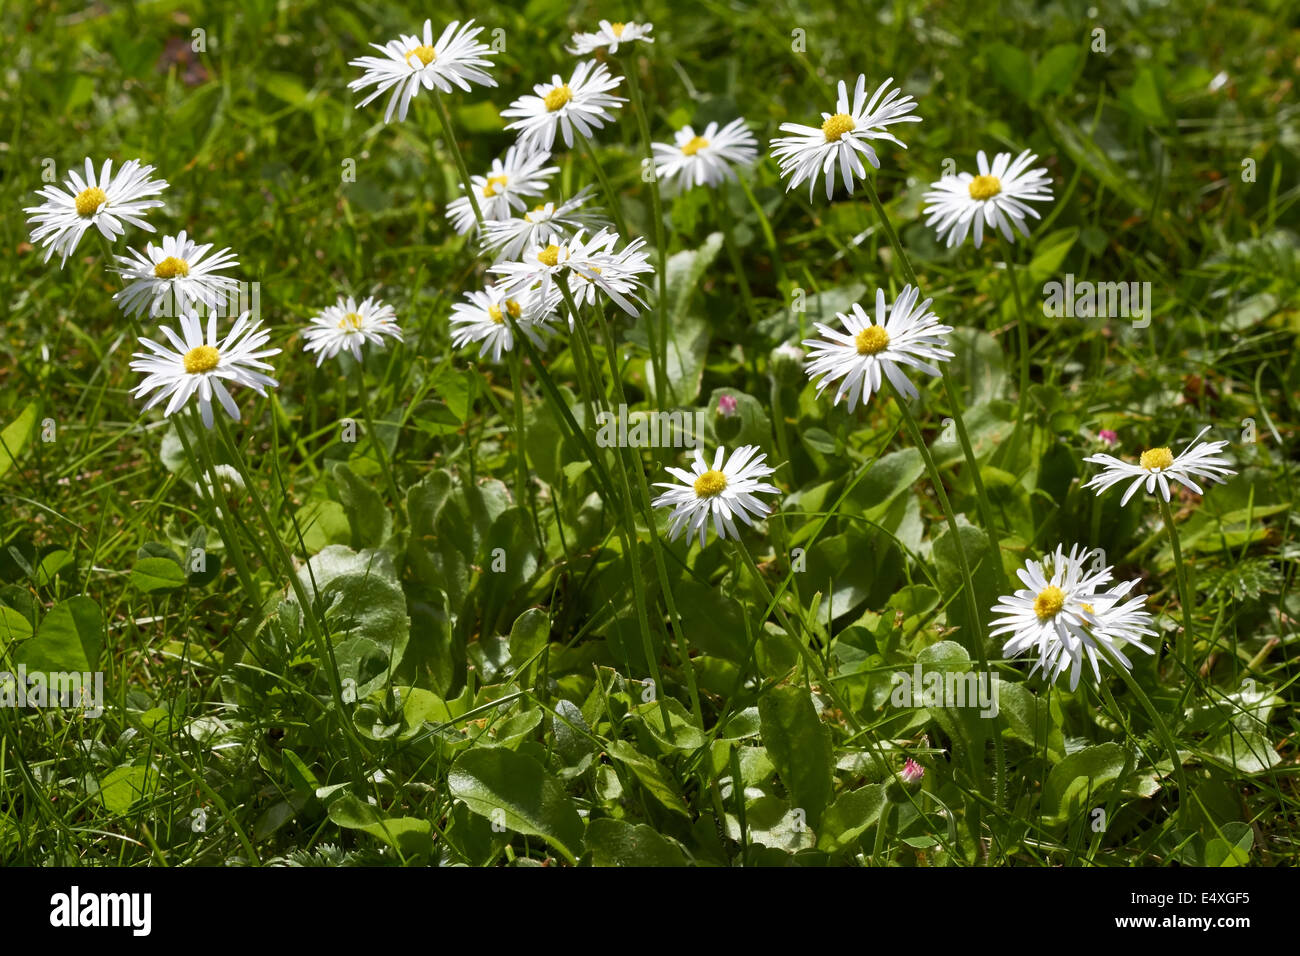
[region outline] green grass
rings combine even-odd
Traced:
[[[757,444],[778,464],[779,512],[743,541],[692,548],[647,525],[635,459],[651,483],[683,456],[671,449],[588,451],[571,433],[557,395],[586,432],[577,335],[512,368],[449,347],[450,304],[483,283],[487,262],[449,229],[442,208],[459,193],[455,163],[426,92],[405,123],[382,124],[385,99],[357,111],[348,60],[422,22],[389,4],[8,4],[0,16],[6,79],[0,98],[0,294],[7,303],[0,363],[0,671],[31,659],[105,671],[104,715],[0,707],[0,863],[13,864],[612,863],[958,865],[1285,864],[1297,856],[1294,426],[1298,418],[1296,136],[1294,3],[1200,6],[932,3],[837,5],[649,2],[620,16],[654,22],[658,42],[633,52],[653,136],[745,115],[765,148],[781,121],[811,122],[833,105],[835,81],[893,76],[920,106],[872,180],[922,286],[953,333],[953,380],[988,500],[983,510],[942,383],[926,378],[913,413],[934,457],[972,566],[970,595],[935,487],[892,398],[850,414],[769,357],[852,303],[899,291],[907,275],[866,195],[787,193],[769,156],[720,194],[667,195],[669,406],[704,410],[712,444]],[[148,162],[171,184],[151,223],[235,250],[280,348],[272,398],[237,392],[244,420],[205,435],[132,399],[134,334],[110,297],[121,286],[88,236],[61,270],[29,245],[24,213],[48,165],[60,179],[86,156]],[[981,635],[1005,579],[1059,542],[1103,548],[1119,579],[1139,578],[1164,646],[1124,678],[1049,687]],[[945,250],[921,221],[922,193],[946,168],[971,169],[975,152],[1030,148],[1051,171],[1055,196],[1030,240],[1015,243]],[[468,166],[477,173],[512,142],[496,111],[570,63],[568,37],[614,9],[535,2],[472,9],[506,40],[493,71],[500,87],[447,98]],[[1210,424],[1240,474],[1172,506],[1192,596],[1188,643],[1173,554],[1156,502],[1082,491],[1101,428],[1118,432],[1121,455],[1185,441]],[[317,369],[301,348],[304,323],[339,294],[377,295],[396,307],[405,343]],[[890,705],[893,672],[985,659],[1002,680],[1001,716]],[[594,313],[587,324],[602,400],[654,407],[648,348],[661,326],[605,309],[615,362]],[[1042,286],[1069,273],[1079,280],[1151,282],[1153,321],[1046,318]],[[596,152],[633,235],[657,241],[636,116],[624,109]],[[249,463],[250,494],[220,514],[196,486],[190,459]],[[555,199],[595,180],[584,151],[559,149]],[[1018,316],[1012,276],[1024,301],[1031,376],[1018,433]],[[927,770],[918,789],[895,779],[909,755]],[[720,394],[737,398],[739,418],[715,416]],[[342,419],[356,420],[359,442],[342,441]],[[133,229],[114,251],[147,241]]]

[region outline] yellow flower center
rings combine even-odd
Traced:
[[[1084,611],[1091,615],[1095,615],[1095,608],[1091,604],[1083,603],[1082,602],[1081,606]]]
[[[483,192],[484,198],[490,198],[497,195],[498,191],[504,188],[508,181],[508,177],[504,175],[488,177]]]
[[[611,24],[611,32],[615,38],[621,38],[622,35],[625,29],[625,24],[621,22],[616,22]]]
[[[1037,595],[1034,604],[1034,610],[1040,621],[1047,621],[1060,612],[1064,606],[1065,600],[1065,594],[1061,589],[1055,586],[1049,586]]]
[[[1173,464],[1174,459],[1168,446],[1145,450],[1142,454],[1139,461],[1140,467],[1148,471],[1153,471],[1167,469]]]
[[[521,308],[518,302],[513,299],[508,299],[505,304],[505,308],[504,313],[501,307],[495,304],[489,306],[488,311],[490,317],[494,323],[503,324],[505,319],[505,313],[508,313],[512,318],[517,319],[521,316]]]
[[[970,183],[968,187],[970,197],[975,200],[982,201],[987,200],[1001,193],[1001,183],[997,177],[990,175],[977,175]]]
[[[847,114],[840,113],[829,118],[823,123],[822,128],[826,141],[831,142],[837,141],[846,133],[855,129],[855,123],[852,117]]]
[[[176,257],[168,256],[158,263],[155,268],[155,276],[164,279],[171,279],[178,276],[184,277],[189,275],[189,266],[185,260]]]
[[[184,370],[190,374],[198,374],[208,372],[217,367],[221,355],[215,347],[208,345],[202,345],[189,350],[183,357]]]
[[[695,155],[698,151],[708,146],[710,141],[699,135],[695,136],[682,147],[682,151],[684,155],[691,156]]]
[[[890,338],[884,327],[872,325],[861,330],[855,337],[856,350],[859,355],[874,355],[886,349],[890,342]]]
[[[568,103],[572,98],[572,92],[567,84],[553,88],[544,98],[544,104],[548,111],[554,112],[558,110]]]
[[[727,486],[727,478],[721,470],[710,469],[697,477],[693,485],[695,493],[701,498],[709,498],[720,494]]]
[[[558,246],[554,244],[550,244],[538,253],[538,261],[542,264],[549,267],[555,267],[558,263],[560,251]]]
[[[407,64],[411,65],[411,58],[416,56],[420,60],[422,66],[427,66],[436,59],[436,53],[432,46],[424,45],[420,45],[408,52],[405,57]]]
[[[342,317],[337,324],[337,328],[347,331],[356,331],[360,329],[364,322],[363,316],[355,312],[349,312]]]
[[[75,198],[75,206],[78,216],[87,217],[95,213],[103,203],[107,201],[106,193],[98,187],[91,187],[81,191]]]

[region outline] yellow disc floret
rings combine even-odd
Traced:
[[[972,179],[968,187],[969,194],[972,199],[980,201],[987,200],[1001,193],[1001,183],[997,177],[990,175],[978,175]]]
[[[887,348],[890,342],[890,338],[884,327],[872,325],[861,330],[855,337],[855,344],[857,353],[864,356],[877,354]]]
[[[189,276],[189,266],[185,260],[172,256],[168,256],[159,262],[155,267],[155,276],[162,279],[169,279]]]
[[[408,52],[405,57],[407,64],[414,66],[411,62],[412,57],[417,57],[420,61],[422,66],[427,66],[436,59],[436,52],[432,46],[424,45],[420,45]]]
[[[559,110],[572,99],[572,92],[567,84],[556,87],[546,94],[544,98],[544,104],[547,110],[553,112]]]
[[[337,328],[346,331],[359,331],[364,322],[364,317],[358,313],[354,312],[349,312],[342,317],[337,324]]]
[[[1034,602],[1034,611],[1040,621],[1046,621],[1052,618],[1061,611],[1065,603],[1065,593],[1057,586],[1048,586],[1037,595]]]
[[[1139,463],[1141,468],[1148,471],[1153,471],[1166,469],[1172,466],[1174,459],[1170,449],[1166,447],[1147,449],[1141,454]]]
[[[727,477],[721,470],[710,469],[696,478],[693,485],[696,495],[700,498],[709,498],[720,494],[727,486]]]
[[[219,365],[220,354],[215,347],[208,345],[203,345],[191,349],[184,355],[183,360],[185,371],[190,374],[198,374],[211,371]]]
[[[701,136],[695,136],[681,147],[684,155],[693,156],[701,150],[709,145],[709,141]]]
[[[537,257],[539,262],[544,265],[550,267],[554,267],[558,264],[560,251],[559,246],[551,244],[539,252]]]
[[[827,142],[836,142],[846,133],[855,129],[855,121],[849,114],[839,113],[827,119],[822,126],[823,133]]]
[[[626,26],[623,22],[613,22],[610,27],[611,32],[615,38],[621,38]]]
[[[87,217],[95,213],[108,199],[105,191],[97,187],[91,187],[81,191],[75,198],[75,206],[77,214],[83,217]]]

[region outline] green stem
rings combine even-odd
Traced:
[[[450,115],[439,91],[433,90],[433,96],[445,138],[450,146],[465,194],[468,198],[481,234],[483,219],[468,169],[457,140]],[[433,158],[436,164],[436,156]]]
[[[1193,671],[1194,662],[1191,594],[1185,565],[1182,554],[1180,542],[1169,502],[1161,496],[1160,501],[1162,514],[1171,544],[1175,566],[1180,601],[1182,608],[1183,625],[1182,650],[1183,665],[1190,681]]]
[[[382,441],[374,425],[369,394],[365,381],[364,370],[361,363],[357,362],[355,371],[358,391],[362,406],[363,418],[371,445],[374,449],[395,508],[400,516],[403,509],[403,499],[396,483],[387,454]]]
[[[515,439],[516,477],[516,498],[520,507],[524,507],[526,502],[532,515],[538,544],[544,551],[545,541],[537,514],[535,504],[528,493],[529,489],[525,439],[525,423],[522,390],[522,378],[521,361],[518,350],[512,348],[509,353],[509,363],[512,392]]]
[[[1008,244],[1006,260],[1008,280],[1013,290],[1013,296],[1017,312],[1017,325],[1019,372],[1019,385],[1017,402],[1016,419],[1011,439],[1007,444],[1010,454],[1015,455],[1020,446],[1022,430],[1026,413],[1029,388],[1029,349],[1028,326],[1016,268],[1014,264],[1013,248]]]
[[[715,218],[723,233],[725,242],[742,299],[747,323],[752,323],[755,318],[752,296],[747,277],[745,273],[739,249],[735,241],[731,223],[717,192],[713,188],[708,189]]]
[[[595,144],[593,140],[586,139],[586,152],[591,165],[606,197],[619,234],[626,240],[630,236],[621,208],[618,197],[607,175],[595,154]]]

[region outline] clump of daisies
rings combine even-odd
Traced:
[[[1132,670],[1132,664],[1122,651],[1126,645],[1152,655],[1153,649],[1143,643],[1144,637],[1154,636],[1151,614],[1144,609],[1145,595],[1128,596],[1136,580],[1112,584],[1112,568],[1085,565],[1090,553],[1076,545],[1067,553],[1061,545],[1039,561],[1031,560],[1016,574],[1025,587],[999,600],[992,610],[998,617],[991,621],[990,637],[1007,635],[1002,653],[1009,658],[1033,651],[1037,659],[1029,675],[1041,670],[1046,680],[1055,683],[1068,668],[1070,690],[1076,689],[1086,660],[1096,680],[1100,681],[1100,660]]]
[[[603,229],[586,239],[580,229],[573,237],[549,236],[537,241],[525,250],[519,260],[498,262],[488,270],[503,277],[499,283],[507,294],[513,295],[539,286],[541,295],[548,296],[557,282],[563,282],[577,304],[593,303],[598,290],[630,315],[636,316],[645,305],[639,294],[646,284],[641,275],[654,271],[643,248],[646,242],[640,237],[620,249],[615,249],[620,236],[614,231]]]
[[[149,198],[162,192],[169,184],[164,180],[150,178],[155,167],[132,160],[125,163],[113,175],[113,160],[105,160],[97,175],[91,159],[87,157],[84,163],[84,177],[71,170],[62,187],[46,186],[36,194],[45,200],[40,206],[26,207],[24,211],[30,214],[27,224],[36,226],[31,233],[31,243],[47,247],[43,262],[47,262],[56,251],[61,255],[60,269],[88,229],[94,226],[110,243],[125,233],[124,222],[150,232],[155,230],[143,217],[147,210],[163,206],[163,201]]]
[[[942,324],[936,315],[928,310],[932,299],[917,302],[919,291],[910,285],[904,287],[892,305],[887,305],[884,289],[877,289],[874,322],[860,304],[854,303],[850,313],[836,313],[844,331],[819,323],[815,327],[823,337],[804,341],[811,354],[805,371],[810,378],[821,376],[817,391],[819,396],[829,385],[840,382],[832,403],[837,404],[846,397],[849,412],[860,404],[865,405],[886,379],[908,400],[916,398],[919,393],[902,368],[912,368],[935,377],[941,373],[932,362],[949,361],[954,355],[945,348],[951,327]]]
[[[182,231],[175,236],[162,237],[159,245],[149,243],[143,252],[128,248],[128,256],[116,256],[120,266],[114,270],[123,276],[125,287],[113,296],[127,315],[139,315],[147,309],[152,317],[160,314],[177,315],[194,310],[198,304],[209,310],[222,309],[227,295],[237,289],[238,282],[220,272],[239,265],[228,247],[210,255],[212,244],[196,244]]]
[[[496,51],[476,39],[484,28],[474,26],[471,20],[462,25],[459,21],[451,21],[435,43],[430,20],[425,20],[422,36],[404,35],[383,45],[371,43],[383,56],[364,56],[350,61],[349,65],[362,69],[362,76],[348,84],[350,90],[361,91],[373,86],[374,90],[356,105],[360,109],[385,93],[392,91],[383,122],[389,123],[396,110],[400,122],[406,120],[411,100],[422,89],[451,93],[454,85],[469,93],[473,84],[494,87],[497,82],[483,69],[492,65],[489,59]]]
[[[457,348],[476,343],[480,345],[479,358],[490,357],[493,362],[499,362],[503,353],[513,351],[515,343],[514,326],[536,346],[541,349],[545,344],[541,334],[551,331],[550,323],[562,298],[558,288],[552,287],[545,296],[539,288],[519,293],[515,298],[498,286],[489,286],[483,290],[466,293],[464,302],[455,303],[452,308],[451,327],[452,346]]]
[[[580,230],[609,225],[607,218],[597,209],[584,209],[592,193],[591,187],[584,187],[570,199],[558,203],[551,201],[539,204],[521,216],[485,221],[481,247],[499,259],[518,259],[526,248],[545,236],[570,238]]]
[[[512,145],[502,158],[494,159],[491,170],[484,175],[471,176],[471,183],[482,218],[493,221],[510,219],[515,211],[525,211],[527,207],[524,197],[537,197],[545,192],[549,179],[560,170],[557,166],[548,166],[550,154],[544,151],[536,152]],[[469,196],[462,195],[448,204],[447,215],[458,234],[467,234],[475,228],[477,221]]]
[[[347,350],[358,363],[362,360],[363,344],[382,346],[385,336],[402,342],[402,331],[397,323],[394,308],[370,296],[358,304],[354,298],[340,296],[334,305],[325,307],[320,314],[312,318],[308,329],[304,334],[304,351],[317,353],[317,368],[327,359],[334,357]]]
[[[871,141],[886,140],[906,149],[905,144],[886,130],[888,126],[908,122],[920,122],[922,117],[911,115],[917,106],[911,96],[903,96],[898,88],[891,89],[892,78],[887,79],[867,99],[865,75],[859,75],[851,102],[845,81],[839,81],[836,113],[822,113],[823,122],[819,128],[784,122],[779,129],[791,135],[772,140],[772,154],[778,161],[781,175],[789,179],[787,191],[807,180],[811,199],[819,175],[825,175],[825,192],[828,200],[833,196],[837,166],[848,192],[853,193],[854,176],[865,180],[866,173],[862,158],[879,170],[880,162]]]
[[[1041,217],[1028,202],[1052,201],[1051,180],[1046,168],[1030,168],[1038,157],[1027,150],[1012,160],[1010,152],[998,153],[990,165],[983,150],[977,153],[978,175],[965,172],[943,177],[923,197],[929,204],[922,212],[928,215],[926,225],[935,227],[940,239],[945,239],[948,247],[959,245],[971,231],[976,249],[981,246],[985,227],[999,231],[1008,242],[1015,242],[1013,226],[1027,238],[1029,234],[1026,222],[1026,216]]]
[[[570,53],[581,56],[587,56],[599,50],[607,50],[611,54],[617,54],[620,44],[629,45],[637,41],[654,44],[654,38],[650,34],[653,29],[653,24],[632,22],[612,22],[602,19],[599,23],[599,29],[593,32],[578,32],[573,35],[571,46],[567,48]]]
[[[267,388],[277,386],[279,382],[264,373],[273,369],[263,360],[280,352],[279,348],[265,348],[271,334],[246,312],[240,315],[224,339],[218,334],[218,316],[209,314],[206,327],[195,312],[180,317],[180,335],[166,325],[159,328],[168,344],[162,344],[143,337],[138,340],[148,351],[134,354],[129,368],[146,376],[132,393],[136,399],[155,392],[144,407],[145,411],[167,400],[164,416],[170,417],[196,396],[203,423],[210,429],[214,423],[212,402],[215,397],[232,419],[239,421],[240,414],[227,385],[245,386],[265,397]]]
[[[1143,486],[1148,495],[1158,490],[1165,503],[1171,500],[1171,479],[1202,496],[1204,492],[1194,479],[1226,483],[1226,477],[1236,475],[1228,460],[1218,456],[1229,442],[1223,441],[1201,442],[1201,438],[1210,430],[1208,426],[1201,430],[1182,452],[1175,457],[1169,447],[1155,447],[1143,451],[1137,463],[1126,462],[1106,453],[1085,457],[1083,461],[1104,466],[1103,471],[1088,481],[1083,487],[1093,489],[1098,497],[1117,484],[1132,480],[1121,500],[1121,505],[1126,505],[1133,495]]]
[[[553,75],[551,82],[535,85],[533,94],[521,96],[500,112],[502,117],[515,119],[504,128],[518,131],[519,144],[527,148],[552,150],[558,130],[568,148],[573,147],[575,130],[582,139],[590,140],[594,132],[615,119],[610,110],[619,109],[626,99],[610,93],[622,82],[622,77],[612,75],[606,66],[592,59],[578,64],[567,82],[558,74]]]
[[[688,538],[697,536],[701,547],[705,546],[707,530],[711,522],[718,539],[739,538],[734,519],[738,518],[752,528],[755,518],[764,518],[771,508],[755,495],[780,493],[778,488],[762,480],[776,470],[765,464],[766,454],[759,453],[758,446],[748,445],[737,448],[728,458],[724,447],[717,448],[711,467],[700,449],[696,449],[690,472],[673,466],[665,469],[678,482],[655,482],[656,487],[668,489],[653,500],[653,506],[670,508],[668,535],[674,541],[685,531]]]
[[[682,187],[701,186],[714,187],[725,181],[736,179],[735,167],[752,164],[758,156],[758,143],[741,117],[720,128],[716,122],[710,123],[699,133],[689,124],[676,131],[673,144],[657,143],[652,144],[658,178],[669,183],[678,178]]]

